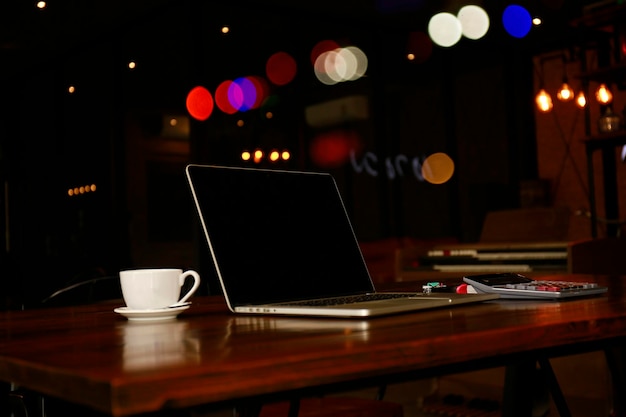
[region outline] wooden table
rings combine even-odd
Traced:
[[[296,395],[359,387],[510,363],[520,360],[603,348],[621,343],[626,334],[626,287],[619,277],[598,277],[597,281],[610,287],[608,295],[568,302],[536,301],[500,301],[364,320],[344,320],[301,318],[236,316],[228,312],[221,297],[196,297],[191,308],[172,321],[148,324],[132,323],[112,311],[120,303],[108,303],[90,306],[0,313],[0,380],[9,381],[45,394],[88,406],[114,416],[123,416],[166,409],[207,405],[226,406],[249,400],[281,399]],[[590,276],[566,276],[570,279],[591,280]],[[421,288],[421,284],[401,283],[403,287]]]

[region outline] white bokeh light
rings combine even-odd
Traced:
[[[340,48],[320,54],[315,61],[314,66],[314,73],[318,80],[324,84],[329,85],[333,85],[341,82],[354,81],[362,77],[366,73],[368,63],[366,55],[357,47],[353,47]]]
[[[355,46],[351,46],[344,48],[348,51],[352,53],[356,60],[357,65],[356,66],[355,71],[353,75],[349,80],[355,80],[360,78],[364,76],[366,72],[368,65],[368,60],[366,54],[359,48]]]
[[[428,26],[428,32],[431,39],[437,45],[444,47],[449,47],[454,45],[462,38],[462,27],[458,18],[450,13],[443,12],[435,15],[430,19]]]
[[[481,7],[473,5],[468,5],[461,8],[457,16],[457,17],[461,24],[462,30],[462,34],[469,39],[476,40],[482,38],[488,31],[490,24],[489,16]]]

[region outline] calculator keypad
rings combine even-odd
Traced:
[[[554,281],[546,281],[543,280],[539,281],[533,281],[525,283],[507,284],[501,287],[503,288],[519,290],[534,291],[562,292],[565,291],[579,291],[585,289],[591,289],[599,287],[596,283],[580,282]]]

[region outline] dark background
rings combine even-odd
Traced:
[[[480,3],[493,17],[488,35],[480,41],[463,40],[455,48],[435,48],[427,62],[414,63],[404,59],[410,33],[424,30],[433,12],[458,9],[452,2],[406,0],[350,1],[167,1],[49,2],[47,10],[38,10],[33,2],[10,0],[0,6],[0,175],[2,182],[2,282],[8,292],[38,299],[68,282],[99,274],[116,274],[120,268],[143,266],[209,267],[182,169],[187,162],[242,165],[239,153],[243,147],[289,147],[293,158],[277,168],[332,171],[337,180],[360,241],[407,236],[423,239],[454,237],[462,241],[477,240],[486,211],[520,206],[520,183],[537,179],[533,117],[532,56],[579,40],[583,34],[572,31],[567,22],[580,15],[585,1],[520,1],[544,20],[545,24],[523,40],[507,36],[498,20],[505,3],[493,0]],[[299,71],[294,82],[273,90],[272,119],[266,119],[260,110],[231,116],[215,111],[206,122],[191,120],[187,137],[167,136],[162,123],[171,115],[186,116],[185,97],[190,88],[201,84],[212,90],[223,80],[263,72],[266,58],[282,49],[297,59]],[[316,166],[308,157],[308,144],[319,131],[305,124],[304,109],[310,105],[350,95],[367,96],[371,115],[366,119],[334,127],[359,132],[364,151],[376,156],[378,177],[356,172],[349,163],[333,168]],[[324,38],[359,46],[369,57],[367,76],[355,82],[321,87],[307,65],[311,47]],[[445,152],[455,160],[455,176],[445,185],[431,185],[408,175],[391,178],[384,163],[401,155],[421,159],[435,152]],[[86,184],[97,184],[97,191],[69,199],[67,189]],[[232,27],[228,36],[219,36],[223,23]],[[137,69],[128,70],[128,60],[137,60]],[[77,87],[75,94],[67,94],[69,84]]]

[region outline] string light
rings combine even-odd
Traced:
[[[552,110],[553,106],[552,100],[550,96],[546,91],[546,90],[542,88],[537,95],[535,99],[538,109],[542,112],[546,113]]]
[[[557,93],[557,98],[561,101],[566,102],[571,100],[574,99],[574,91],[569,85],[566,78],[564,81],[560,89]]]
[[[613,96],[609,89],[607,87],[603,82],[598,88],[595,93],[596,98],[599,103],[604,104],[608,104],[612,102]]]
[[[576,97],[576,105],[580,108],[584,108],[586,105],[587,101],[585,95],[583,91],[580,91],[578,95]]]

